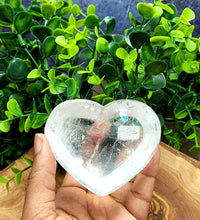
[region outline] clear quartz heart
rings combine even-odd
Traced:
[[[45,126],[45,134],[49,142],[56,159],[66,171],[72,175],[75,179],[92,192],[100,196],[105,196],[115,191],[134,177],[146,166],[152,157],[160,141],[161,129],[159,119],[153,110],[148,106],[142,102],[131,100],[117,100],[103,106],[93,101],[77,99],[66,101],[60,104],[53,110],[48,119]]]

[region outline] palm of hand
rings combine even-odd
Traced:
[[[146,219],[148,212],[151,199],[156,172],[157,168],[156,164],[158,159],[158,151],[145,169],[135,178],[113,193],[107,196],[100,197],[88,191],[79,183],[75,180],[68,174],[66,174],[64,181],[56,196],[56,210],[58,218],[69,220],[73,219],[88,220],[94,219],[97,220],[120,220],[124,219],[128,220],[139,219]]]
[[[35,155],[32,169],[27,189],[22,219],[25,220],[71,220],[131,220],[135,219],[139,220],[146,219],[148,212],[154,186],[155,178],[158,170],[160,154],[158,149],[149,163],[142,172],[139,173],[135,178],[113,193],[107,196],[100,197],[88,191],[84,187],[68,174],[67,173],[60,188],[56,195],[55,190],[56,161],[46,139],[42,135],[43,141],[42,149]],[[37,138],[35,142],[35,149],[37,149],[39,138]]]

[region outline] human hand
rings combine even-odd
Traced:
[[[49,220],[47,219],[58,220],[121,220],[146,219],[148,212],[154,186],[155,178],[158,170],[160,154],[158,148],[152,159],[142,172],[140,173],[133,179],[122,187],[108,196],[100,197],[90,192],[67,173],[60,188],[56,195],[55,190],[56,161],[46,138],[43,134],[38,134],[35,136],[34,151],[34,157],[32,170],[29,179],[24,206],[22,220]]]

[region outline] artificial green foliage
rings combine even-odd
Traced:
[[[103,105],[117,99],[130,99],[142,101],[152,107],[159,116],[163,130],[162,138],[172,146],[179,150],[184,138],[190,140],[193,145],[189,150],[194,152],[198,151],[200,147],[198,142],[200,121],[200,38],[193,36],[194,27],[190,22],[196,17],[191,9],[187,8],[177,16],[177,7],[172,4],[164,4],[160,1],[155,0],[149,4],[140,2],[137,6],[141,19],[136,19],[133,11],[129,13],[130,22],[130,28],[124,30],[124,34],[113,33],[116,21],[114,17],[107,16],[101,21],[94,5],[89,5],[85,13],[78,5],[73,5],[72,0],[52,1],[33,1],[29,8],[24,8],[20,0],[10,1],[6,0],[0,3],[0,58],[0,161],[2,168],[10,163],[22,154],[33,145],[33,140],[35,132],[43,132],[44,125],[53,108],[61,102],[71,99],[91,99]],[[19,184],[22,171],[12,168],[15,175],[14,177]],[[0,182],[8,184],[10,180],[0,177]],[[170,127],[169,122],[175,123],[175,129]]]

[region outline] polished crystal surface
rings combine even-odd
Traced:
[[[89,190],[98,195],[103,196],[111,193],[123,185],[139,173],[145,167],[152,157],[159,143],[160,139],[161,131],[159,119],[152,109],[144,103],[132,100],[120,100],[112,102],[104,106],[89,100],[79,100],[78,99],[64,102],[58,105],[52,112],[49,117],[45,126],[45,134],[49,142],[53,152],[57,160],[63,167],[67,171],[78,181]]]

